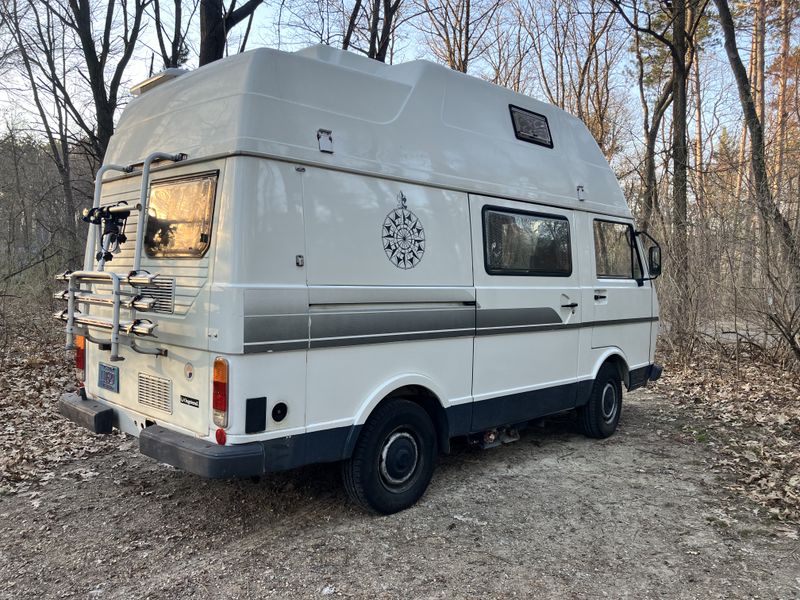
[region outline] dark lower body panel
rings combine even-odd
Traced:
[[[661,376],[663,370],[662,366],[654,363],[640,368],[631,370],[629,374],[629,383],[628,390],[631,391],[646,386],[648,382],[658,380]]]
[[[333,462],[349,458],[360,431],[361,425],[336,428],[262,441],[223,446],[171,430],[160,425],[151,425],[141,432],[139,439],[141,453],[156,460],[207,478],[223,478],[255,476],[316,463]],[[447,409],[448,431],[450,437],[477,433],[493,427],[518,424],[568,410],[584,404],[591,389],[591,380],[576,383],[454,406]],[[64,394],[59,401],[59,410],[68,419],[96,433],[110,433],[114,419],[114,409],[104,404],[84,399],[80,394]],[[630,372],[630,390],[635,389],[659,378],[663,370],[660,366],[653,364]]]

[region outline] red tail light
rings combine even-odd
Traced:
[[[223,428],[227,426],[228,420],[228,361],[222,358],[216,358],[214,362],[213,373],[212,399],[213,419],[215,425]]]
[[[79,382],[85,381],[85,340],[84,336],[74,336],[75,354],[75,364],[76,376]]]
[[[216,440],[219,445],[225,445],[226,443],[226,434],[225,429],[219,428],[218,428],[215,433]]]

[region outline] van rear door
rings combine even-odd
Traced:
[[[574,215],[572,211],[480,196],[470,196],[474,265],[477,305],[477,332],[475,340],[473,378],[474,403],[472,430],[477,431],[501,424],[512,424],[575,406],[579,328],[582,319],[577,251],[574,242]]]
[[[108,348],[92,343],[87,345],[86,389],[89,395],[126,409],[134,414],[125,428],[139,430],[150,422],[163,423],[202,435],[208,434],[209,426],[211,377],[207,330],[210,310],[210,291],[216,239],[220,233],[214,225],[223,178],[224,161],[214,161],[201,165],[178,165],[153,172],[149,193],[149,207],[141,259],[141,269],[157,276],[152,286],[125,290],[157,299],[150,310],[136,312],[136,319],[145,319],[157,325],[154,336],[136,339],[139,349],[163,351],[161,356],[138,353],[125,343],[120,346],[120,361],[112,361]],[[123,277],[133,269],[137,230],[140,222],[138,212],[132,211],[125,228],[127,238],[104,268]],[[110,205],[119,203],[136,204],[140,195],[141,176],[132,176],[105,183],[101,204]],[[80,307],[94,316],[111,318],[111,308],[104,306]],[[93,291],[98,294],[112,294],[108,284],[94,284]],[[109,336],[101,331],[91,331],[100,340]],[[131,317],[123,310],[123,321]]]

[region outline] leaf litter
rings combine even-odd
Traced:
[[[0,452],[0,495],[30,492],[39,484],[45,485],[56,476],[55,471],[59,465],[86,458],[94,454],[107,451],[120,443],[120,436],[99,436],[69,422],[58,414],[58,399],[66,390],[74,390],[76,386],[71,352],[64,350],[63,328],[50,318],[47,308],[37,310],[9,301],[5,306],[8,330],[0,341]],[[77,464],[66,475],[83,482],[97,474],[93,471]],[[35,496],[31,503],[37,507]]]
[[[697,355],[688,365],[668,355],[663,376],[654,386],[654,392],[693,414],[695,439],[712,447],[718,470],[729,475],[728,489],[747,497],[765,509],[773,518],[794,523],[800,522],[800,375],[751,357],[739,367],[738,378],[735,364],[709,352]]]

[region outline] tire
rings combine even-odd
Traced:
[[[341,463],[344,486],[350,498],[363,508],[381,514],[391,514],[405,509],[416,503],[426,490],[433,474],[437,452],[437,440],[434,426],[425,410],[413,402],[403,399],[396,399],[379,406],[367,420],[358,438],[351,458]]]
[[[588,402],[577,410],[579,429],[589,437],[601,439],[611,436],[617,428],[622,410],[622,385],[617,368],[613,365],[607,363],[602,366],[594,382]]]

